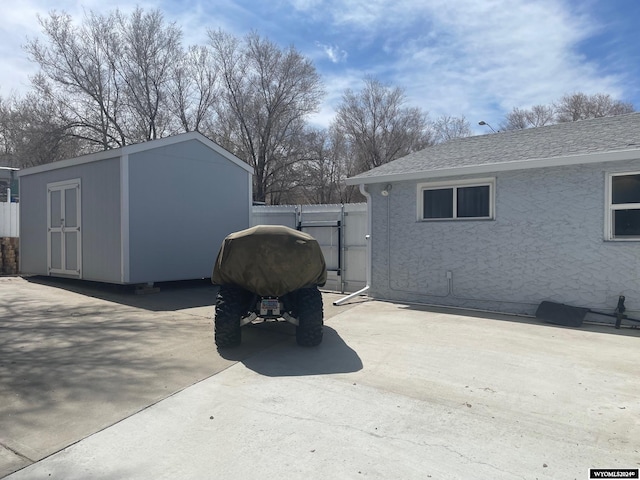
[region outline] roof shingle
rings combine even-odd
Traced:
[[[597,153],[613,152],[640,148],[640,112],[628,114],[552,125],[548,126],[455,139],[448,142],[429,147],[350,178],[348,183],[368,183],[378,177],[384,177],[476,166],[487,166],[503,164],[509,162],[545,159]]]

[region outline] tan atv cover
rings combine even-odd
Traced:
[[[217,257],[212,274],[212,283],[217,285],[234,284],[262,296],[281,296],[301,288],[317,285],[324,286],[327,277],[325,260],[319,245],[313,237],[305,233],[283,226],[261,225],[230,234],[224,240]]]

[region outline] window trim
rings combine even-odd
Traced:
[[[490,178],[486,178],[462,180],[455,180],[435,182],[425,182],[417,184],[417,222],[468,221],[480,221],[495,220],[495,186],[496,180],[494,176]],[[456,192],[457,188],[472,187],[478,186],[489,186],[489,216],[483,217],[456,217],[457,213],[457,196]],[[424,196],[423,191],[428,190],[442,189],[445,188],[451,188],[454,190],[453,195],[453,218],[423,218],[424,210]]]
[[[621,242],[636,242],[640,241],[640,235],[635,237],[615,237],[614,233],[613,222],[614,218],[613,213],[615,210],[640,209],[640,203],[616,204],[612,204],[613,186],[613,178],[619,176],[636,175],[640,175],[640,171],[626,171],[622,172],[611,172],[607,173],[605,183],[605,218],[604,233],[606,241]]]

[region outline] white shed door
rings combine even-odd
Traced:
[[[52,183],[47,185],[48,195],[48,268],[49,274],[62,274],[81,278],[81,199],[80,178],[63,182]]]

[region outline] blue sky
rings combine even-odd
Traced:
[[[0,35],[0,96],[24,92],[36,67],[30,63],[21,48],[27,38],[40,35],[36,14],[46,15],[51,9],[64,10],[80,21],[84,10],[105,12],[116,7],[128,12],[138,5],[146,9],[157,8],[163,11],[167,20],[176,22],[183,29],[185,45],[206,43],[208,30],[218,28],[239,35],[255,30],[283,47],[291,45],[313,60],[325,83],[327,95],[321,109],[311,120],[318,126],[329,125],[345,88],[359,89],[366,74],[405,89],[409,105],[422,107],[434,119],[442,115],[465,116],[477,133],[487,133],[476,124],[482,119],[495,127],[513,107],[527,108],[537,104],[549,104],[568,92],[607,93],[640,108],[640,0],[535,0],[274,0],[262,2],[254,0],[210,0],[206,1],[166,0],[132,2],[92,0],[23,0],[0,3],[0,15],[3,19]]]

